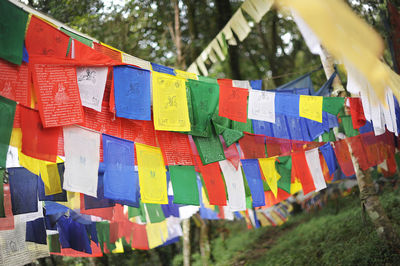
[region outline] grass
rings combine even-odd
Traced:
[[[337,214],[335,210],[335,205],[331,202],[323,209],[315,213],[304,213],[292,216],[288,222],[279,227],[269,227],[243,231],[244,226],[237,223],[231,225],[230,235],[224,241],[220,238],[216,238],[211,242],[212,260],[211,265],[400,265],[400,254],[394,254],[379,240],[369,219],[363,220],[358,196],[353,194],[339,200],[340,208]],[[386,191],[379,197],[396,230],[400,233],[400,190],[395,191]],[[199,254],[193,254],[194,265],[201,265],[201,259]]]

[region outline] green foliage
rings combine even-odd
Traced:
[[[310,214],[304,213],[290,217],[290,221],[279,227],[268,227],[242,232],[243,228],[231,228],[231,235],[224,242],[221,238],[217,238],[212,241],[213,265],[230,265],[234,264],[259,265],[380,265],[386,264],[399,265],[400,255],[391,253],[378,238],[374,228],[368,219],[363,223],[358,195],[354,194],[340,199],[338,203],[340,207],[339,213],[336,214],[336,206],[335,202],[329,202],[327,206],[319,212]],[[400,190],[392,192],[386,191],[380,197],[383,206],[398,232],[400,232]],[[200,261],[195,261],[194,265],[198,265]]]

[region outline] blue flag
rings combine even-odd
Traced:
[[[104,181],[104,197],[110,199],[130,202],[136,206],[139,206],[139,191],[138,174],[134,169],[134,143],[130,141],[126,140],[103,134],[103,139],[104,161],[105,166]]]
[[[103,208],[116,206],[113,200],[105,198],[104,195],[104,181],[105,163],[100,162],[99,167],[98,177],[97,194],[97,198],[88,195],[84,195],[84,199],[85,209],[88,209]]]
[[[299,102],[300,96],[295,94],[285,93],[276,93],[275,96],[275,113],[278,114],[283,114],[289,116],[299,117]]]
[[[151,63],[152,69],[152,70],[157,72],[169,74],[174,76],[176,75],[173,68],[172,68],[165,66],[154,63]]]
[[[251,192],[253,203],[253,207],[260,207],[265,205],[265,196],[263,186],[263,181],[262,181],[258,159],[242,159],[241,162],[243,167],[244,173],[246,178]]]
[[[30,172],[26,169],[22,167],[17,168],[8,168],[9,180],[11,196],[12,208],[13,215],[29,213],[38,211],[38,176]]]
[[[151,121],[151,96],[150,71],[132,66],[114,66],[114,90],[115,100],[116,116],[130,119]]]
[[[332,175],[336,170],[338,168],[337,161],[334,151],[332,147],[329,142],[320,147],[319,148],[327,164],[329,171],[330,175]]]

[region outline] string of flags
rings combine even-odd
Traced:
[[[386,96],[386,104],[372,105],[369,98],[365,96],[344,98],[311,95],[314,90],[298,87],[294,82],[283,90],[262,91],[260,81],[218,80],[151,63],[125,54],[101,43],[90,41],[67,30],[59,29],[42,18],[28,13],[6,1],[0,1],[0,16],[17,18],[26,23],[16,27],[12,19],[2,22],[7,36],[0,41],[0,108],[2,115],[0,123],[0,179],[0,234],[0,265],[26,264],[35,259],[53,254],[65,256],[100,256],[104,253],[123,252],[124,248],[148,249],[177,242],[182,234],[180,222],[198,212],[203,219],[244,219],[253,227],[279,224],[286,220],[290,206],[284,201],[301,190],[306,195],[326,188],[329,183],[356,175],[347,143],[362,169],[379,166],[388,177],[397,171],[395,152],[398,142],[400,110],[397,100],[390,92]]]

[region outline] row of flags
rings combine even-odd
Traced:
[[[0,108],[2,115],[0,126],[0,162],[3,190],[0,194],[0,257],[2,264],[22,264],[50,253],[68,256],[100,256],[104,252],[123,252],[124,248],[147,249],[176,242],[182,234],[179,221],[199,212],[203,219],[223,219],[244,218],[254,226],[280,223],[274,214],[284,220],[288,216],[282,211],[271,211],[274,205],[301,191],[306,194],[323,190],[338,172],[349,178],[355,174],[349,147],[363,170],[379,165],[390,175],[397,170],[394,154],[396,145],[398,106],[393,95],[387,93],[387,106],[371,106],[367,98],[342,98],[315,96],[302,90],[262,91],[260,81],[217,80],[155,64],[126,55],[101,43],[92,42],[65,29],[58,29],[39,17],[28,14],[3,0],[0,11],[24,18],[25,24],[10,33],[0,44],[0,61]],[[5,28],[14,27],[6,21]]]

